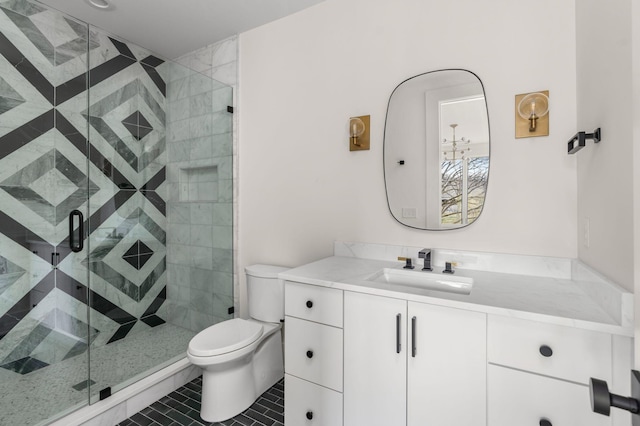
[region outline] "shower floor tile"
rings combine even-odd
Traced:
[[[110,385],[115,393],[124,385],[131,383],[183,356],[190,340],[196,333],[170,324],[164,324],[154,328],[145,330],[109,345],[93,348],[91,354],[91,382],[87,383],[88,373],[87,354],[81,354],[27,373],[23,370],[39,364],[34,361],[22,360],[20,365],[10,365],[15,369],[0,368],[0,426],[31,426],[55,419],[57,415],[65,414],[86,405],[89,392],[87,385],[91,385],[91,393],[95,398],[99,390]]]
[[[191,382],[162,398],[116,426],[219,426],[284,426],[284,379],[281,380],[259,397],[253,405],[237,416],[223,422],[210,423],[201,419],[199,415],[201,400],[202,378],[198,377]]]

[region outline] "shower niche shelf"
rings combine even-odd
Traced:
[[[181,168],[179,177],[180,187],[180,201],[187,202],[202,202],[200,201],[215,202],[218,200],[218,165],[212,165],[210,166],[205,166],[189,168]]]

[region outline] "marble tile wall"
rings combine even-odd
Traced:
[[[234,299],[234,202],[236,157],[234,156],[235,114],[228,107],[234,106],[237,41],[235,37],[183,56],[176,61],[189,69],[168,84],[168,118],[169,124],[167,176],[168,198],[167,208],[168,222],[168,306],[170,322],[198,332],[208,326],[233,317]]]
[[[0,369],[18,376],[85,352],[89,345],[105,345],[165,323],[166,275],[166,79],[172,73],[171,65],[140,47],[123,42],[36,3],[20,0],[0,0]],[[68,215],[75,208],[84,214],[86,235],[85,249],[77,253],[70,251]]]

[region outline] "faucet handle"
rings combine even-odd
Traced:
[[[412,264],[412,258],[408,257],[403,257],[399,256],[397,259],[397,260],[406,262],[405,266],[402,268],[407,269],[414,269],[414,267]]]
[[[452,267],[452,262],[445,262],[445,269],[441,272],[449,274],[454,274],[455,272]]]

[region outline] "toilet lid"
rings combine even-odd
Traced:
[[[219,323],[207,328],[199,333],[190,341],[188,349],[191,354],[197,356],[214,356],[234,351],[250,344],[257,340],[263,334],[263,326],[258,323],[238,318]]]

